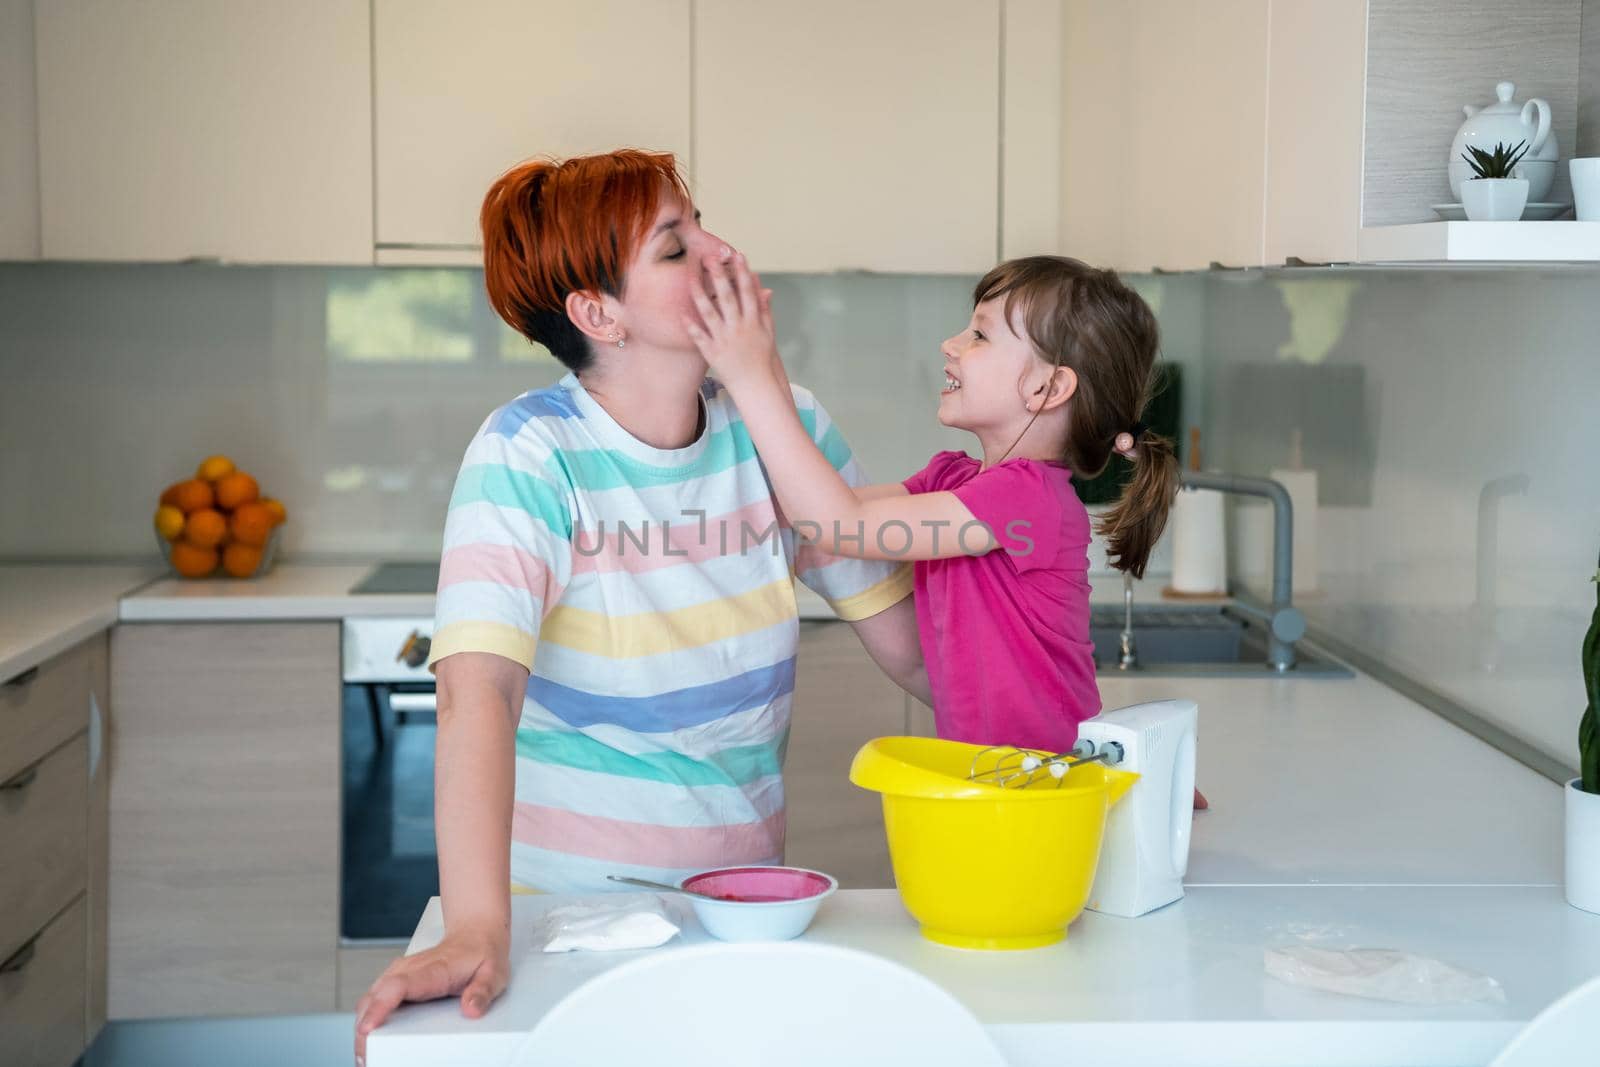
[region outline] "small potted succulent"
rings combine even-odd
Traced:
[[[1520,141],[1510,148],[1503,142],[1497,142],[1492,152],[1470,145],[1462,155],[1474,174],[1460,186],[1463,211],[1470,221],[1518,221],[1528,203],[1529,179],[1512,177],[1512,173],[1527,151],[1527,142]]]
[[[1582,646],[1582,668],[1587,704],[1579,727],[1580,777],[1568,781],[1566,791],[1566,898],[1573,907],[1600,914],[1600,721],[1600,630],[1600,587],[1597,583],[1596,609]],[[1592,581],[1600,583],[1600,568]]]

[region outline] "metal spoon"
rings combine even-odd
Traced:
[[[736,901],[743,899],[736,896],[718,896],[694,890],[668,884],[624,876],[608,875],[608,879],[615,882],[656,890],[682,894],[719,902]]]

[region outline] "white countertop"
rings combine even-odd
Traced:
[[[804,940],[865,950],[918,971],[956,997],[986,1026],[1012,1064],[1022,1065],[1275,1065],[1459,1065],[1487,1063],[1523,1024],[1569,989],[1600,972],[1600,917],[1567,907],[1557,889],[1520,887],[1196,887],[1179,903],[1132,921],[1085,912],[1061,945],[1021,953],[983,953],[948,948],[923,940],[892,890],[843,891],[827,902]],[[407,1067],[508,1063],[530,1028],[563,996],[586,980],[644,953],[532,953],[533,922],[542,911],[575,898],[554,896],[513,898],[512,975],[507,992],[481,1021],[464,1020],[454,1000],[405,1007],[369,1039],[367,1067]],[[1287,985],[1265,975],[1263,950],[1297,943],[1330,948],[1389,948],[1438,959],[1498,980],[1506,1003],[1407,1005],[1342,996]],[[435,944],[443,930],[437,899],[423,915],[410,950]],[[708,940],[690,913],[674,900],[684,933],[657,953]]]
[[[0,564],[0,683],[41,663],[112,625],[118,619],[118,598],[163,574],[160,564],[140,565],[114,564],[15,564]]]
[[[123,599],[120,614],[121,621],[240,621],[306,619],[337,619],[357,615],[389,616],[410,615],[431,617],[434,610],[434,594],[353,594],[349,591],[376,567],[377,563],[279,563],[265,575],[254,579],[221,579],[189,580],[168,576]]]
[[[1097,677],[1105,709],[1183,696],[1199,703],[1197,781],[1212,810],[1196,813],[1187,882],[1197,885],[1558,885],[1562,877],[1562,798],[1561,787],[1369,677],[1276,679],[1128,678],[1107,671]]]
[[[301,619],[337,619],[360,616],[433,616],[435,594],[356,594],[349,591],[379,564],[373,563],[279,563],[261,578],[189,580],[166,576],[121,601],[120,619],[124,621],[241,621]],[[825,601],[804,587],[796,586],[801,618],[831,619],[836,617]]]
[[[433,616],[434,594],[354,594],[349,591],[379,564],[375,561],[352,563],[288,562],[277,564],[267,575],[254,579],[225,579],[187,580],[152,572],[158,579],[122,601],[119,618],[124,621],[238,621],[304,619],[338,619],[356,616]],[[838,617],[822,598],[799,583],[795,591],[801,619],[826,620]],[[1096,576],[1092,599],[1096,603],[1121,603],[1122,587],[1119,576]],[[1136,601],[1142,604],[1159,602],[1164,578],[1153,575],[1136,586]]]

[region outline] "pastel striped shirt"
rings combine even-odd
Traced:
[[[784,794],[781,773],[793,699],[798,623],[793,581],[797,576],[848,621],[871,617],[911,593],[910,566],[830,557],[797,541],[783,522],[749,434],[725,391],[710,378],[702,385],[703,433],[683,449],[656,449],[629,435],[569,373],[555,386],[527,393],[491,414],[467,448],[446,521],[430,664],[461,651],[491,652],[530,669],[517,734],[511,868],[514,888],[559,892],[617,888],[604,877],[611,872],[667,881],[719,865],[781,862],[784,849]],[[853,485],[865,480],[846,443],[807,389],[793,388],[799,415],[830,462]]]

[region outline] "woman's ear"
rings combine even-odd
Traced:
[[[1048,388],[1043,394],[1043,399],[1036,411],[1041,413],[1057,409],[1068,401],[1076,392],[1078,381],[1075,371],[1068,367],[1056,367],[1046,381]]]
[[[623,333],[613,313],[615,309],[608,306],[609,298],[586,291],[572,291],[566,296],[565,309],[569,319],[579,331],[600,345],[614,345]]]

